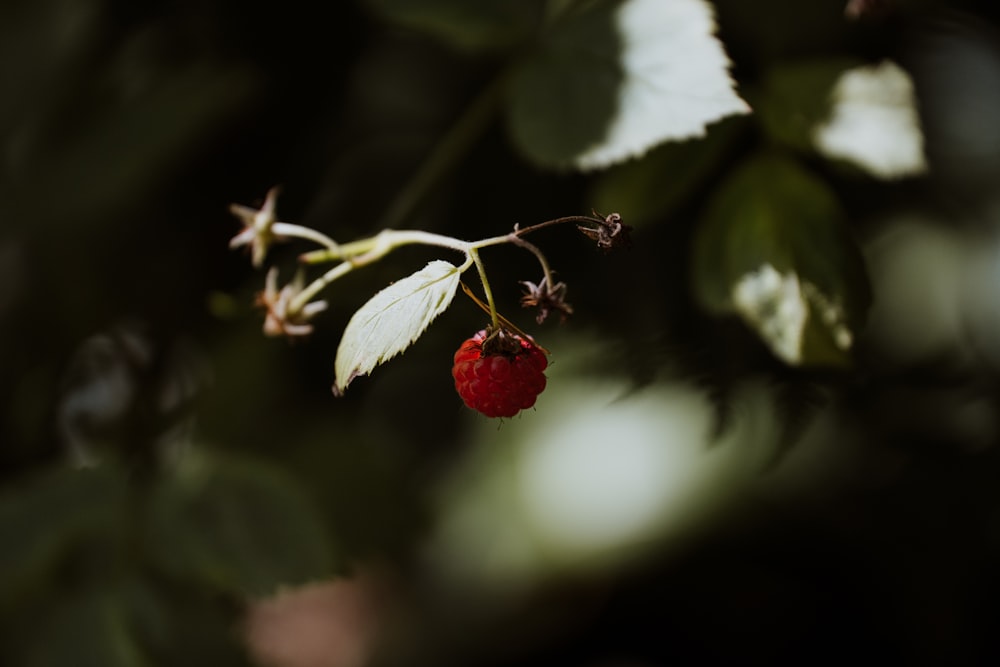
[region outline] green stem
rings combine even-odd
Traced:
[[[304,264],[314,264],[338,260],[357,261],[359,256],[376,253],[379,258],[396,248],[405,245],[418,244],[442,247],[464,253],[473,245],[468,242],[438,234],[416,230],[398,230],[386,229],[375,236],[340,245],[335,249],[324,249],[306,253],[300,256],[299,261]]]
[[[323,261],[342,258],[342,262],[311,283],[291,301],[288,307],[289,313],[297,313],[314,297],[329,284],[354,269],[371,263],[381,258],[396,248],[405,245],[418,244],[442,247],[463,253],[468,257],[472,251],[470,243],[450,237],[418,230],[384,230],[375,236],[339,246],[335,249],[316,251],[322,254]],[[308,257],[317,253],[310,253],[299,258],[308,263]],[[469,267],[468,258],[462,271]]]
[[[287,312],[289,316],[299,313],[316,295],[332,282],[353,270],[357,265],[351,262],[345,261],[329,270],[322,276],[311,283],[292,299],[288,306]]]
[[[311,264],[340,260],[342,262],[311,283],[290,302],[288,310],[290,314],[297,313],[326,286],[355,268],[363,266],[383,257],[394,249],[404,245],[419,244],[446,248],[465,254],[467,259],[461,270],[468,268],[470,260],[476,264],[488,303],[493,326],[499,326],[499,318],[489,283],[478,250],[486,247],[510,243],[529,250],[539,261],[549,287],[555,284],[550,266],[541,250],[521,237],[547,227],[571,222],[582,223],[602,222],[597,218],[586,216],[567,216],[547,221],[502,235],[471,242],[420,230],[401,230],[385,229],[375,236],[344,244],[337,244],[318,232],[313,240],[327,247],[300,256],[300,263]],[[285,223],[277,223],[275,232],[285,235],[311,238],[303,233],[307,229]]]
[[[501,75],[476,98],[447,133],[437,144],[409,181],[398,194],[386,211],[377,227],[390,228],[400,225],[412,212],[429,191],[458,161],[471,147],[476,139],[487,127],[499,105],[502,95],[505,77]]]
[[[498,328],[500,323],[498,313],[490,285],[485,271],[485,267],[480,257],[476,248],[470,248],[469,253],[476,265],[486,298],[490,313],[492,326],[494,329]]]
[[[332,252],[339,252],[339,245],[330,238],[318,231],[301,225],[280,222],[276,222],[269,228],[275,236],[289,238],[298,238],[311,241],[320,245]]]
[[[449,248],[460,252],[508,243],[517,243],[521,237],[548,227],[572,222],[581,223],[601,223],[601,219],[590,216],[566,216],[523,228],[516,229],[510,233],[469,242],[442,235],[416,230],[398,230],[386,229],[375,236],[345,244],[341,244],[302,254],[298,260],[304,264],[316,264],[346,259],[369,252],[379,243],[389,243],[392,248],[408,244],[423,244]]]

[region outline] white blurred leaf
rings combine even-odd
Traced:
[[[403,351],[421,335],[430,323],[450,305],[459,284],[460,273],[457,267],[445,261],[437,260],[429,263],[426,267],[380,291],[353,315],[346,328],[335,361],[335,392],[342,393],[355,377],[367,374],[377,366]]]
[[[466,593],[479,587],[494,600],[516,597],[565,574],[610,573],[667,553],[725,514],[717,513],[740,501],[775,451],[778,433],[772,390],[756,385],[738,388],[733,397],[733,420],[722,434],[715,431],[713,405],[703,392],[688,383],[663,380],[637,390],[626,378],[591,373],[607,350],[606,342],[570,334],[560,341],[559,363],[552,367],[553,388],[559,387],[536,420],[512,420],[499,430],[483,421],[479,432],[443,480],[437,502],[437,523],[426,544],[427,562],[440,573],[440,580]]]
[[[814,129],[813,138],[816,148],[827,157],[846,160],[879,178],[889,179],[918,175],[926,172],[928,168],[924,154],[923,139],[912,80],[904,70],[889,60],[878,65],[854,68],[843,73],[835,85],[832,93],[833,107],[830,117]]]
[[[715,24],[711,6],[703,0],[629,0],[619,3],[608,3],[563,21],[548,35],[542,50],[526,61],[511,83],[509,117],[513,138],[529,157],[546,166],[597,169],[640,155],[662,142],[704,136],[707,125],[730,115],[750,112],[747,104],[735,93],[728,71],[729,62],[720,42],[714,35]]]

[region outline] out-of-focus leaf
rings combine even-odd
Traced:
[[[53,83],[60,80],[76,80],[95,46],[101,42],[100,18],[102,9],[98,3],[69,0],[9,0],[0,7],[0,140],[10,152],[3,157],[7,160],[18,153],[9,142],[21,139],[17,135],[37,120],[38,109],[46,107],[65,90]],[[22,57],[30,52],[31,58]]]
[[[760,387],[740,387],[734,394],[734,420],[724,434],[713,433],[714,416],[710,400],[697,386],[679,382],[655,382],[637,389],[628,379],[592,372],[608,351],[604,340],[571,334],[561,340],[560,364],[552,366],[552,380],[560,388],[533,420],[513,420],[498,432],[484,421],[477,438],[441,485],[437,525],[428,542],[429,563],[462,592],[484,587],[499,596],[519,596],[539,583],[570,572],[611,572],[647,556],[651,547],[661,554],[681,543],[691,528],[708,525],[714,512],[742,496],[737,489],[756,477],[773,450],[777,426],[771,420],[771,392]]]
[[[367,374],[377,366],[403,351],[423,333],[432,321],[449,306],[456,292],[461,275],[456,266],[441,260],[435,260],[419,271],[380,291],[354,314],[346,327],[335,361],[336,392],[343,392],[355,377]]]
[[[470,51],[498,49],[511,46],[529,37],[541,22],[546,3],[536,0],[477,0],[473,3],[466,0],[366,0],[374,9],[389,19],[411,28],[427,32],[461,49]]]
[[[332,568],[332,550],[327,530],[315,507],[299,491],[293,479],[262,463],[246,459],[221,458],[206,460],[191,468],[182,468],[178,476],[162,480],[151,496],[146,543],[150,560],[170,575],[217,590],[239,595],[260,595],[273,592],[279,585],[301,583],[329,575]]]
[[[151,87],[125,99],[109,102],[103,108],[82,114],[68,137],[63,129],[58,142],[49,141],[48,134],[57,134],[51,127],[24,141],[28,146],[22,162],[8,180],[0,180],[0,213],[13,219],[77,221],[100,215],[113,206],[120,206],[138,198],[178,163],[185,153],[199,149],[199,141],[247,96],[253,84],[252,78],[242,71],[203,67],[162,73]],[[66,107],[81,101],[63,100]]]
[[[827,157],[846,160],[879,178],[888,179],[919,175],[928,171],[923,146],[923,139],[913,83],[908,73],[890,60],[879,65],[854,68],[843,73],[837,81],[832,93],[833,108],[829,118],[814,128],[813,138],[817,149]]]
[[[123,599],[112,591],[93,588],[68,600],[63,600],[44,621],[30,640],[20,663],[24,667],[59,667],[71,665],[75,667],[145,667],[148,663],[129,625],[128,611]]]
[[[617,91],[622,87],[625,74],[619,61],[622,37],[615,28],[613,11],[606,6],[599,9],[567,16],[543,36],[543,44],[516,71],[507,91],[507,121],[513,142],[525,155],[545,166],[569,167],[578,155],[604,138],[617,108]]]
[[[669,214],[698,188],[719,166],[744,124],[736,119],[728,119],[712,127],[705,138],[665,144],[653,149],[641,159],[610,168],[596,179],[589,194],[589,207],[597,211],[618,211],[630,225],[638,226]]]
[[[804,152],[817,152],[829,158],[848,161],[879,178],[897,178],[923,173],[927,168],[923,150],[923,140],[912,81],[904,70],[888,61],[878,66],[865,66],[853,59],[832,58],[781,65],[767,72],[761,92],[752,98],[765,131],[777,142]]]
[[[791,365],[838,365],[847,362],[847,356],[870,301],[867,275],[860,251],[849,235],[837,197],[825,184],[786,158],[765,155],[748,160],[721,186],[710,203],[696,235],[693,262],[695,292],[700,303],[712,313],[737,313],[752,327],[776,355]]]
[[[146,665],[183,665],[187,667],[213,667],[246,666],[245,648],[238,633],[233,632],[238,610],[231,605],[206,603],[205,590],[195,587],[178,587],[172,581],[156,587],[140,579],[126,579],[115,588],[125,608],[130,630],[148,657]]]
[[[781,64],[771,68],[765,75],[761,89],[750,97],[758,118],[769,137],[779,143],[804,152],[814,152],[814,130],[829,114],[832,104],[831,94],[836,81],[846,70],[859,64],[857,60],[845,58],[829,58]]]
[[[114,531],[121,522],[125,506],[126,481],[120,470],[111,466],[84,470],[57,468],[6,490],[0,503],[0,605],[16,599],[16,593],[28,589],[64,558],[79,541],[96,534]]]
[[[543,166],[588,169],[602,168],[642,154],[661,142],[704,136],[708,124],[730,115],[749,112],[747,104],[735,93],[724,49],[714,34],[715,24],[711,6],[702,0],[629,0],[598,3],[565,17],[544,36],[540,50],[525,61],[512,78],[508,98],[508,119],[513,139],[524,154]]]
[[[83,588],[60,591],[11,621],[13,632],[7,636],[0,657],[22,667],[115,667],[161,665],[183,665],[187,667],[223,667],[247,665],[244,651],[233,628],[233,610],[225,605],[207,603],[203,593],[175,587],[157,589],[135,576],[111,579],[92,578]]]

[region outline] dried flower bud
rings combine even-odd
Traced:
[[[632,228],[621,221],[621,216],[617,213],[612,213],[597,222],[597,227],[590,227],[578,226],[579,230],[592,240],[596,241],[598,248],[606,252],[618,248],[631,246],[630,232]],[[595,216],[600,217],[596,212]]]
[[[275,337],[280,336],[297,337],[306,336],[312,332],[313,326],[308,323],[310,319],[327,308],[326,301],[312,301],[293,313],[290,307],[294,299],[302,290],[302,277],[299,273],[293,282],[277,290],[277,268],[272,268],[267,274],[265,288],[257,297],[257,304],[264,307],[267,311],[263,330],[266,335]]]
[[[543,278],[538,285],[528,281],[520,281],[526,290],[521,299],[521,306],[538,308],[538,313],[535,321],[540,324],[545,320],[552,311],[560,312],[562,322],[573,313],[573,308],[564,300],[567,289],[565,283],[559,282],[549,286],[547,278]]]
[[[259,268],[263,262],[270,245],[282,238],[274,233],[272,228],[276,222],[276,200],[279,188],[274,186],[269,191],[260,210],[233,203],[230,207],[230,212],[241,220],[244,227],[230,242],[230,248],[234,249],[245,245],[250,247],[253,266]]]

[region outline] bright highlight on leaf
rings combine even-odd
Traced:
[[[878,65],[854,68],[845,72],[837,82],[832,93],[833,109],[830,118],[815,128],[813,139],[818,150],[828,157],[846,160],[860,167],[876,177],[888,179],[919,175],[926,172],[928,168],[924,154],[923,139],[912,80],[904,70],[889,60]]]
[[[457,267],[445,261],[435,260],[419,271],[380,291],[354,314],[346,327],[335,361],[335,393],[342,393],[356,376],[366,375],[377,366],[403,351],[421,335],[433,320],[450,305],[460,281],[460,273]]]
[[[714,37],[715,25],[710,5],[700,0],[634,0],[624,3],[617,12],[616,24],[624,42],[621,63],[625,76],[617,95],[618,108],[604,140],[577,157],[574,163],[582,169],[598,168],[643,154],[651,147],[665,141],[704,136],[707,124],[734,114],[749,113],[749,106],[733,91],[733,83],[728,73],[729,62],[720,42]]]
[[[794,272],[780,273],[769,263],[756,270],[746,274],[733,286],[732,301],[735,308],[747,324],[753,328],[776,356],[792,365],[799,365],[806,360],[806,335],[809,326],[820,327],[830,338],[837,349],[847,352],[853,344],[853,335],[846,325],[843,308],[832,302],[813,284],[801,281]]]
[[[510,87],[509,107],[512,136],[527,155],[544,166],[597,169],[641,155],[662,142],[704,136],[707,125],[730,115],[750,112],[748,105],[735,93],[728,71],[729,61],[717,37],[711,6],[703,0],[628,0],[609,4],[567,19],[552,29],[541,51],[524,64]]]
[[[801,359],[803,335],[809,312],[798,277],[795,273],[781,274],[769,263],[757,270],[744,275],[733,287],[732,300],[736,309],[748,324],[755,328],[777,357],[796,365]]]

